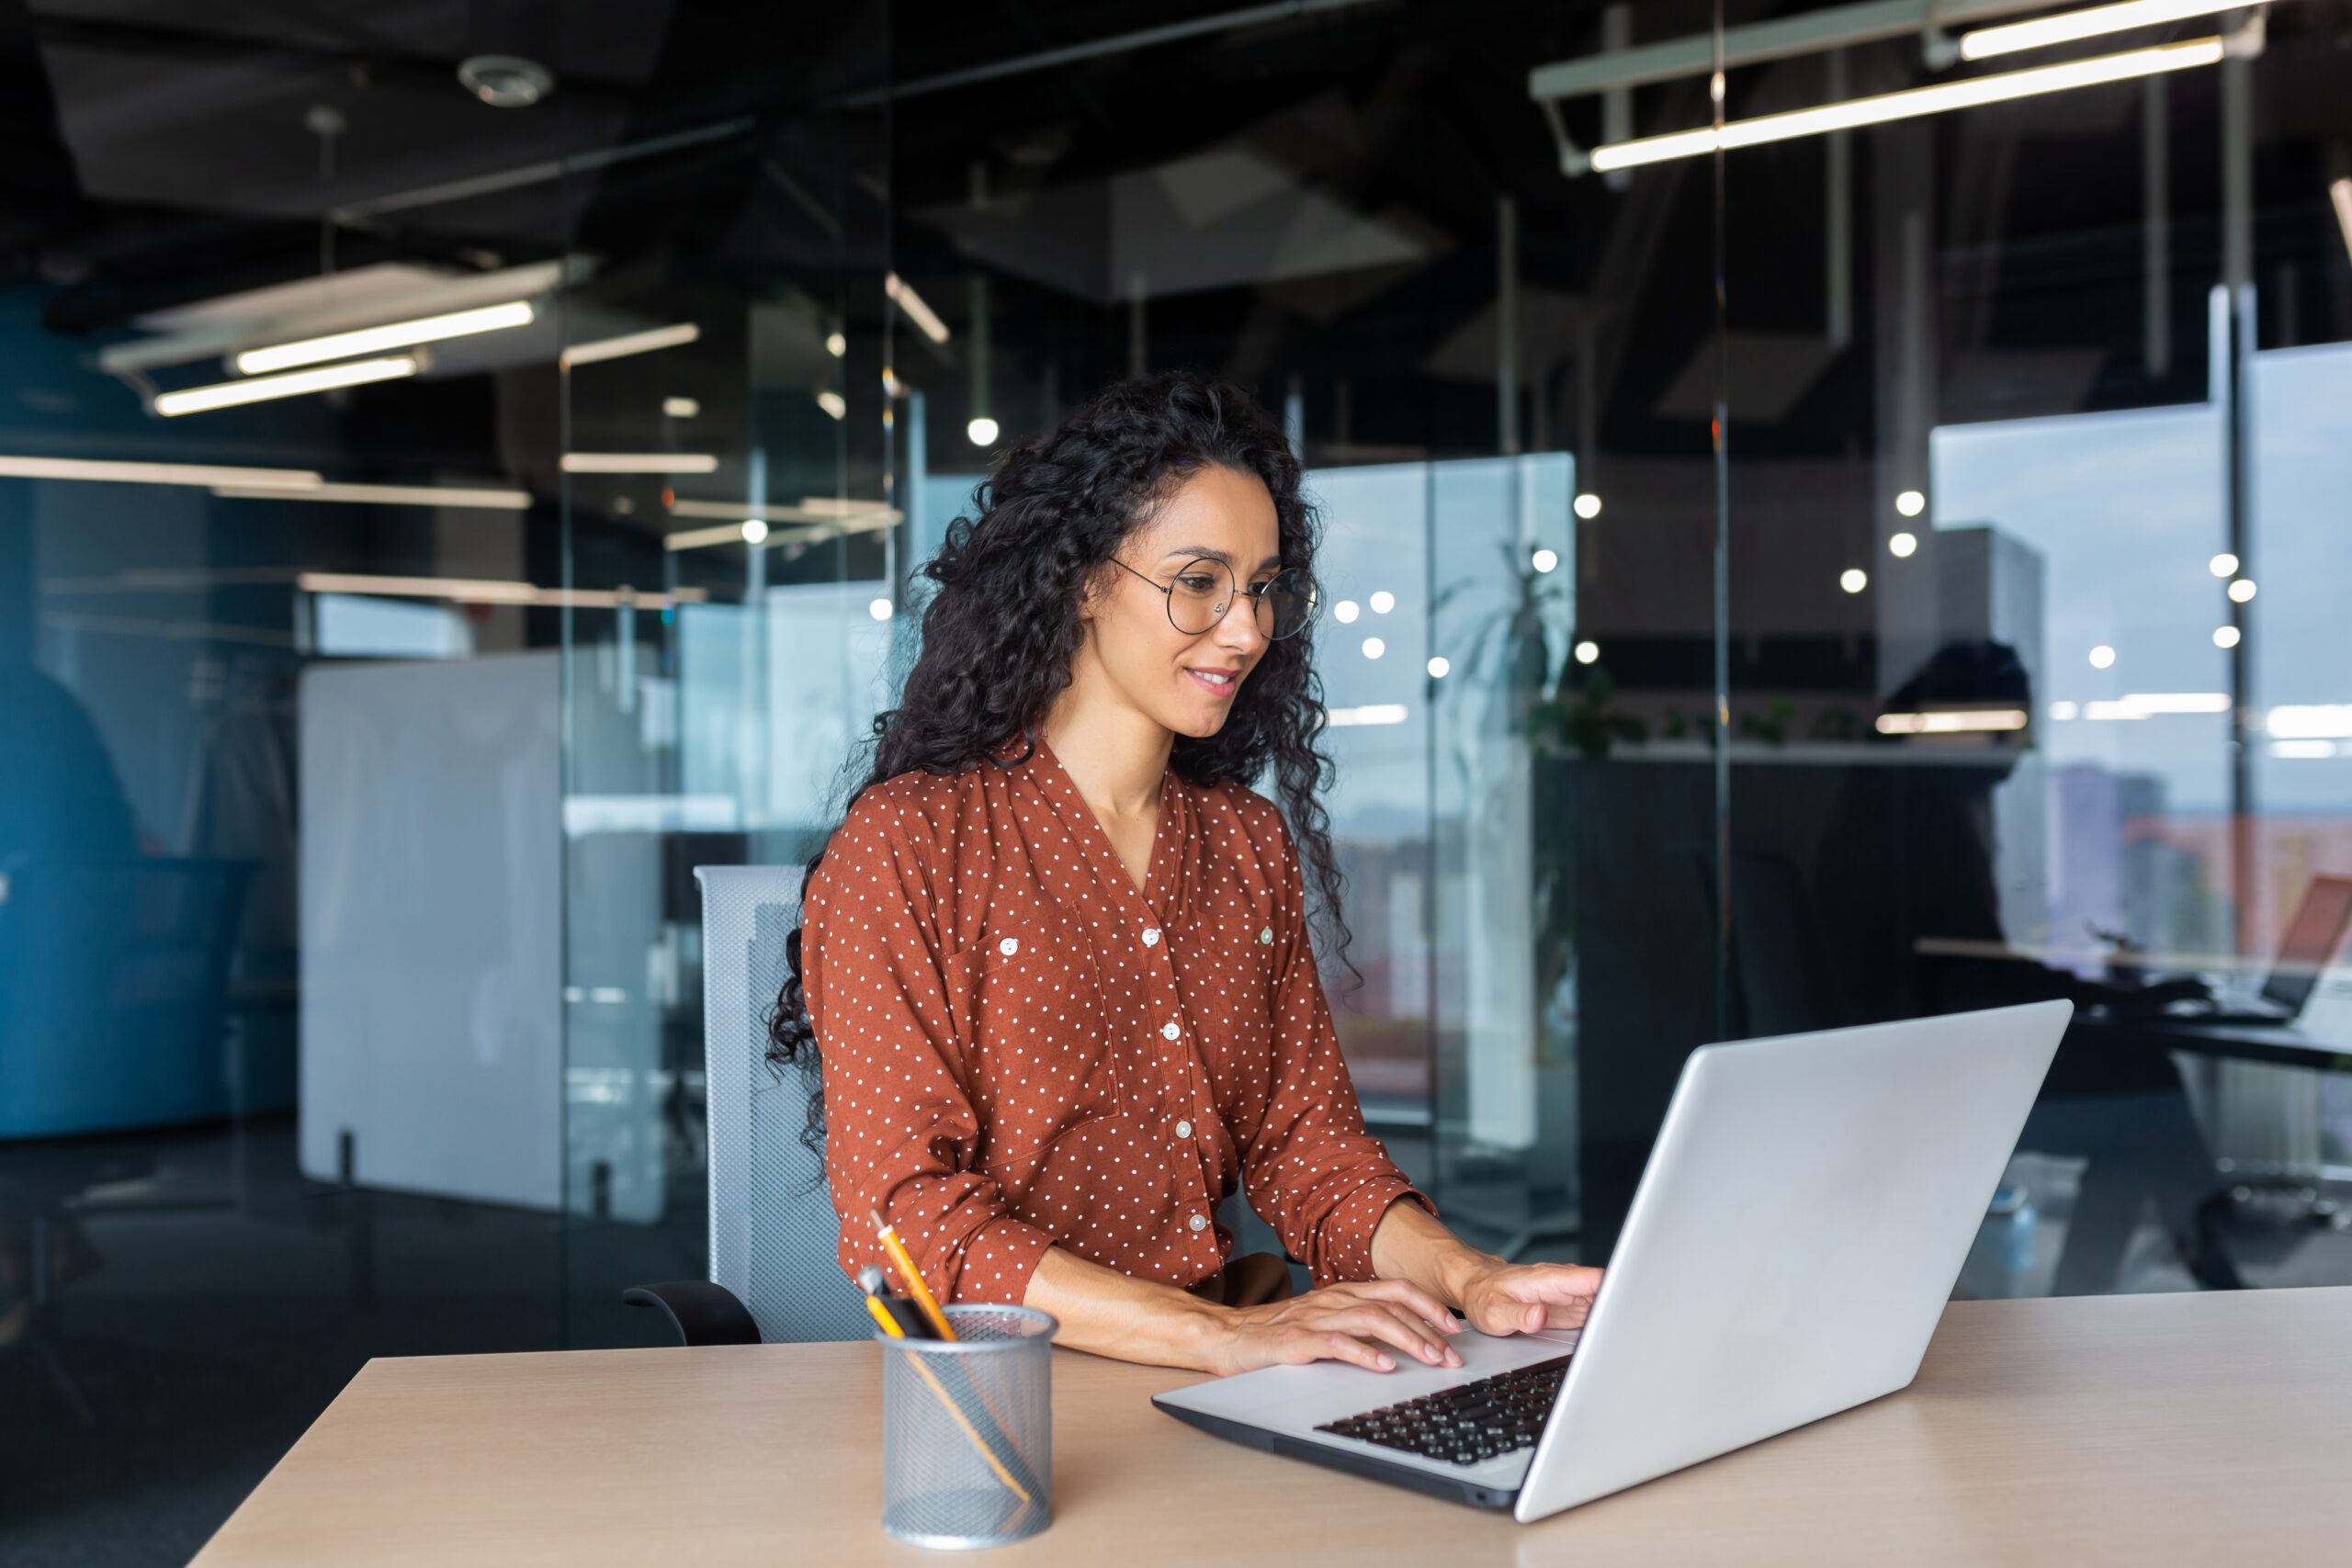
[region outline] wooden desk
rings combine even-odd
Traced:
[[[1057,1353],[1056,1524],[1042,1536],[988,1556],[991,1564],[1347,1563],[1682,1564],[2344,1563],[2352,1550],[2352,1289],[1954,1303],[1917,1381],[1903,1393],[1532,1526],[1221,1442],[1149,1409],[1146,1396],[1184,1375]],[[558,1353],[372,1361],[365,1368],[196,1559],[199,1568],[353,1564],[745,1564],[944,1562],[880,1534],[876,1352],[866,1344]]]

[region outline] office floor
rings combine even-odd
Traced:
[[[553,1216],[491,1206],[378,1193],[351,1198],[299,1172],[291,1117],[258,1123],[63,1145],[72,1176],[131,1174],[51,1194],[88,1244],[58,1289],[57,1356],[93,1416],[84,1425],[64,1407],[33,1354],[0,1349],[0,1566],[162,1568],[185,1562],[368,1357],[548,1348],[564,1342],[610,1343],[640,1328],[616,1301],[602,1321],[591,1303],[561,1322],[564,1244]],[[676,1277],[673,1238],[662,1231],[573,1235],[571,1277]],[[56,1145],[0,1145],[0,1175],[21,1202],[60,1162]]]
[[[220,1127],[77,1144],[66,1149],[0,1145],[0,1179],[20,1202],[62,1168],[80,1185],[51,1190],[87,1241],[85,1262],[59,1289],[58,1355],[94,1416],[84,1426],[62,1407],[32,1356],[0,1349],[0,1568],[169,1568],[187,1560],[368,1357],[658,1342],[658,1325],[619,1305],[603,1281],[670,1278],[695,1271],[680,1239],[698,1227],[594,1227],[563,1236],[550,1215],[377,1192],[359,1201],[299,1173],[290,1118],[234,1130]],[[2232,1217],[2229,1247],[2250,1280],[2265,1286],[2352,1282],[2352,1235],[2313,1222],[2295,1195],[2257,1195]],[[2064,1235],[2072,1173],[2059,1161],[2024,1173],[2038,1208],[2031,1262],[2000,1293],[2044,1293]],[[2193,1288],[2153,1224],[2135,1236],[2119,1284],[2133,1292]],[[1539,1242],[1525,1256],[1574,1260],[1574,1241]],[[1404,1137],[1398,1157],[1418,1171],[1429,1151]]]

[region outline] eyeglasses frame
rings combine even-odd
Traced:
[[[1288,573],[1296,572],[1305,577],[1308,584],[1309,611],[1306,618],[1292,632],[1277,633],[1260,621],[1258,629],[1270,642],[1298,635],[1312,622],[1320,606],[1320,588],[1310,572],[1301,567],[1284,567],[1263,583],[1245,587],[1225,561],[1207,557],[1195,558],[1226,571],[1235,592],[1216,612],[1208,627],[1197,632],[1188,631],[1175,621],[1172,600],[1173,582],[1162,584],[1114,556],[1112,562],[1161,592],[1170,626],[1186,636],[1204,636],[1220,625],[1238,597],[1249,597],[1252,602],[1252,619],[1265,604],[1265,594]]]

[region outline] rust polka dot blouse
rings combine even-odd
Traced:
[[[1363,1123],[1307,940],[1299,861],[1275,807],[1238,784],[1202,788],[1168,774],[1146,887],[1139,892],[1071,780],[1042,743],[1027,761],[982,765],[953,776],[906,774],[866,791],[831,841],[808,897],[803,941],[804,991],[820,1046],[829,1126],[827,1161],[846,1272],[883,1259],[866,1211],[880,1206],[941,1299],[1018,1303],[1048,1246],[1140,1277],[1185,1287],[1217,1273],[1234,1245],[1212,1212],[1238,1186],[1320,1282],[1371,1278],[1370,1236],[1389,1204],[1416,1192]]]

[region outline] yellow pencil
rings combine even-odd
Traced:
[[[918,1356],[911,1364],[940,1401],[943,1408],[953,1417],[999,1479],[1025,1505],[1034,1501],[1030,1494],[1001,1461],[930,1369]],[[870,1314],[888,1337],[903,1339],[906,1336],[877,1296],[868,1292],[863,1297]]]
[[[867,1310],[888,1337],[898,1338],[905,1337],[903,1332],[886,1308],[878,1299],[870,1295],[864,1298]]]
[[[869,1211],[885,1249],[907,1285],[909,1293],[942,1339],[954,1342],[957,1337],[892,1227],[884,1218],[877,1207]]]

